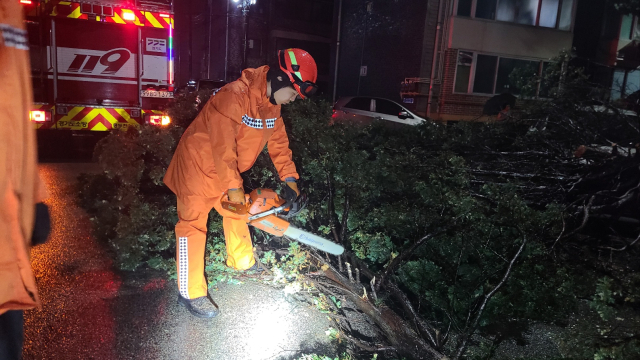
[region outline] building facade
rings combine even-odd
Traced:
[[[454,120],[475,119],[481,116],[484,103],[492,96],[506,92],[517,95],[519,91],[511,75],[514,69],[519,69],[525,74],[541,73],[549,60],[572,48],[576,0],[432,0],[421,2],[397,0],[384,5],[377,1],[356,1],[344,0],[344,10],[349,18],[343,18],[341,24],[345,31],[341,38],[341,47],[347,46],[346,59],[339,61],[338,96],[364,95],[385,97],[402,102],[404,106],[421,115],[440,120]],[[402,29],[394,29],[393,23],[405,25]],[[362,66],[367,66],[366,75],[362,74]],[[378,14],[377,8],[383,8]]]
[[[320,91],[326,92],[329,88],[330,61],[334,5],[334,0],[191,0],[175,2],[176,44],[176,78],[179,86],[183,86],[190,80],[206,79],[232,81],[239,77],[244,67],[255,67],[276,64],[277,50],[292,47],[300,47],[310,52],[318,64]]]
[[[519,94],[517,79],[514,79],[514,70],[518,69],[523,76],[539,74],[544,70],[546,62],[557,56],[563,51],[571,51],[576,4],[574,0],[456,0],[450,8],[445,20],[448,24],[448,31],[444,35],[444,50],[441,86],[438,92],[437,105],[431,116],[443,120],[473,119],[481,117],[483,105],[491,96],[507,92],[515,95]]]

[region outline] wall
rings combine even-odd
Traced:
[[[183,86],[191,79],[209,79],[233,81],[239,77],[243,68],[244,37],[242,12],[232,0],[175,0],[175,12],[176,78],[178,86]],[[255,67],[275,63],[277,46],[309,48],[318,63],[323,81],[328,80],[332,22],[333,0],[258,0],[256,5],[251,6],[248,15],[247,40],[253,40],[254,47],[247,49],[247,67]],[[282,41],[282,39],[299,40],[304,41]]]
[[[425,34],[425,26],[428,6],[435,4],[436,10],[428,14],[436,17],[438,0],[421,1],[403,0],[392,1],[376,0],[371,1],[355,0],[343,0],[340,57],[338,67],[337,97],[358,95],[386,97],[399,102],[400,84],[407,77],[419,77],[423,60],[423,45]],[[361,65],[367,66],[367,76],[360,76]],[[431,51],[426,51],[426,60],[431,61]],[[434,47],[427,42],[426,46]]]
[[[471,50],[482,52],[543,59],[557,56],[560,51],[571,49],[573,38],[573,32],[503,22],[457,17],[451,17],[449,48]]]

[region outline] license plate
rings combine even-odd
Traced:
[[[141,93],[141,97],[162,98],[173,98],[173,93],[168,91],[147,90],[142,90]]]

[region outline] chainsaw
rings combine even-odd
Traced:
[[[341,255],[344,251],[343,247],[335,243],[316,235],[297,228],[291,225],[287,220],[296,215],[302,210],[299,204],[305,196],[301,195],[293,202],[288,202],[280,198],[276,192],[270,189],[255,189],[249,194],[244,195],[246,199],[245,205],[233,202],[225,201],[227,197],[223,196],[221,202],[222,208],[240,216],[250,225],[278,237],[284,236],[310,246],[334,255]]]

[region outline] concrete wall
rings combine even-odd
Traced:
[[[449,48],[454,49],[474,50],[474,51],[520,57],[545,59],[557,56],[560,51],[571,49],[573,38],[573,32],[503,22],[457,17],[451,17],[449,41]]]
[[[185,85],[189,79],[211,79],[233,81],[239,77],[243,69],[244,37],[242,11],[230,0],[192,0],[188,1],[175,1],[175,12],[176,78],[178,86]],[[321,0],[302,2],[295,0],[261,0],[250,8],[248,19],[247,39],[252,41],[253,48],[247,48],[247,67],[257,67],[267,64],[275,64],[277,47],[300,47],[311,52],[317,62],[321,76],[320,81],[325,83],[321,91],[326,92],[328,87],[330,47],[331,35],[333,0]],[[318,13],[328,13],[322,16]]]
[[[427,38],[433,36],[438,0],[417,1],[413,0],[399,0],[395,1],[381,0],[364,1],[360,0],[343,0],[342,17],[342,28],[339,63],[338,68],[337,97],[360,95],[382,97],[400,101],[400,83],[407,77],[419,77],[425,60],[429,62],[426,67],[430,69],[431,56],[434,43]],[[360,66],[367,66],[367,76],[360,76]],[[425,25],[432,27],[426,32]],[[425,46],[427,51],[423,52]]]

